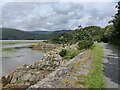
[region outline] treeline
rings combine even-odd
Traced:
[[[95,26],[90,26],[88,27],[82,28],[74,30],[70,32],[62,34],[52,40],[53,43],[66,44],[73,44],[81,40],[85,40],[100,41],[101,40],[103,31],[102,32],[101,27]]]
[[[116,5],[117,11],[117,12],[114,16],[113,21],[112,19],[109,23],[113,24],[108,26],[105,28],[104,38],[102,39],[105,41],[107,41],[113,44],[120,46],[120,2],[119,0],[117,7]]]
[[[100,42],[103,37],[104,29],[100,27],[96,26],[88,26],[90,27],[81,28],[83,27],[80,28],[67,33],[62,34],[52,40],[52,43],[65,44],[76,44],[77,43],[79,48],[81,49],[88,48],[91,46],[92,46],[93,42]]]

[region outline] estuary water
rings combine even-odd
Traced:
[[[16,70],[14,69],[24,64],[31,64],[38,61],[42,59],[44,55],[44,52],[36,50],[32,50],[31,48],[23,48],[15,49],[11,50],[13,49],[9,49],[7,48],[22,47],[29,45],[33,45],[31,44],[41,42],[41,40],[8,40],[10,41],[6,40],[8,41],[2,41],[2,47],[0,48],[4,49],[2,51],[2,55],[0,57],[1,58],[0,61],[0,65],[1,69],[0,76],[6,76],[10,74],[13,70]],[[5,49],[6,47],[7,49]]]

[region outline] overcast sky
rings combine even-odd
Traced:
[[[81,24],[83,27],[91,25],[96,25],[104,27],[107,25],[108,25],[108,21],[112,19],[112,17],[116,12],[115,5],[116,7],[117,3],[112,1],[108,2],[5,2],[0,4],[0,7],[2,7],[2,14],[0,13],[1,18],[2,16],[2,23],[0,23],[0,26],[3,27],[11,28],[15,28],[23,30],[35,30],[33,31],[40,30],[48,30],[50,31],[66,29],[73,29],[77,27],[77,26]]]

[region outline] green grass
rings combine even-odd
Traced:
[[[24,42],[15,41],[11,42],[10,41],[6,42],[0,42],[0,44],[5,45],[6,45],[18,44],[31,43],[37,43],[35,42],[26,42],[28,41]]]
[[[92,55],[93,61],[93,65],[91,70],[91,74],[87,81],[88,85],[87,83],[88,87],[88,88],[92,88],[90,90],[94,88],[99,88],[99,90],[103,89],[105,86],[104,80],[103,77],[103,73],[102,69],[103,71],[103,66],[102,61],[103,51],[102,47],[100,43],[96,43],[93,47],[92,49],[92,53],[93,57]]]
[[[2,45],[14,44],[21,43],[19,42],[0,42]]]
[[[62,58],[64,60],[68,60],[73,58],[81,52],[80,50],[67,50],[67,54]]]
[[[5,51],[11,51],[16,49],[14,48],[4,48],[0,49],[0,50]]]

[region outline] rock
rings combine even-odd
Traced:
[[[4,76],[2,76],[1,79],[1,81],[3,85],[8,83],[8,81],[6,77]]]
[[[53,63],[57,66],[61,65],[60,64],[59,60],[58,62],[55,62]]]
[[[17,73],[17,77],[19,77],[23,75],[25,73],[21,71]]]
[[[60,50],[53,50],[51,51],[50,51],[44,54],[44,55],[43,59],[31,65],[27,65],[25,64],[22,66],[18,68],[13,72],[12,73],[10,76],[11,76],[10,83],[8,84],[23,85],[29,85],[33,83],[33,84],[40,80],[44,78],[51,72],[55,70],[60,64],[60,60],[62,59],[59,54]],[[6,82],[5,79],[4,82]],[[50,87],[52,86],[47,86]],[[44,48],[43,46],[42,48]],[[45,47],[46,49],[46,46]]]
[[[21,80],[19,80],[19,82],[15,85],[25,85],[25,82]]]
[[[26,73],[28,74],[24,74],[22,77],[22,80],[26,81],[29,80],[30,76],[31,78],[31,74],[30,73]]]
[[[28,85],[29,87],[30,83],[31,82],[25,82],[24,85]]]
[[[11,81],[12,85],[13,84],[17,82],[17,78],[13,77]]]
[[[78,75],[82,75],[87,76],[89,73],[90,72],[86,69],[82,69],[76,73],[78,73]]]
[[[30,81],[35,81],[36,75],[32,75],[29,80]]]

